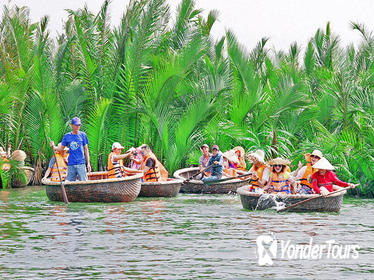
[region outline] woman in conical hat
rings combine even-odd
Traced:
[[[224,169],[223,172],[225,176],[230,177],[234,177],[237,175],[235,169],[237,166],[239,162],[238,158],[234,151],[232,150],[228,151],[227,151],[222,154],[223,158],[223,165]]]
[[[298,167],[292,174],[297,180],[300,180],[300,188],[297,193],[308,194],[313,194],[314,192],[311,181],[311,177],[314,172],[318,171],[318,170],[312,167],[312,166],[320,160],[323,156],[322,152],[318,150],[314,150],[311,154],[309,153],[308,153],[304,155],[307,162],[307,163],[304,167],[301,162],[299,162]]]
[[[333,171],[335,168],[326,158],[322,157],[319,161],[312,166],[314,168],[319,170],[312,175],[312,182],[314,191],[318,194],[321,194],[325,196],[330,192],[334,191],[333,184],[343,187],[350,187],[354,188],[356,186],[353,184],[344,182],[338,179],[336,175]]]
[[[290,163],[290,161],[279,157],[268,161],[268,163],[271,167],[270,179],[268,184],[265,189],[270,193],[278,193],[291,194],[293,189],[295,188],[295,181],[294,179],[287,170]]]
[[[237,169],[246,171],[246,164],[244,159],[245,153],[245,149],[239,146],[238,146],[233,149],[238,158],[238,160]]]
[[[251,152],[246,155],[247,159],[254,164],[252,166],[249,171],[254,174],[252,175],[251,176],[251,182],[250,191],[260,191],[258,190],[262,188],[268,183],[270,176],[270,170],[265,163],[265,154],[263,150],[256,150],[255,152]]]

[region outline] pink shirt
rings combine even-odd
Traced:
[[[318,172],[313,173],[312,176],[312,182],[314,191],[319,194],[320,193],[320,189],[321,187],[325,187],[329,192],[333,192],[333,183],[336,185],[343,187],[347,187],[348,185],[349,184],[338,179],[335,173],[331,171],[327,171],[324,176],[322,175]]]

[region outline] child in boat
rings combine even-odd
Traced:
[[[304,167],[299,161],[298,168],[291,174],[298,180],[300,180],[300,187],[297,193],[306,194],[313,194],[314,192],[312,184],[312,180],[311,178],[312,174],[318,171],[318,170],[312,167],[315,164],[320,160],[323,156],[322,152],[318,150],[314,150],[311,154],[308,153],[304,155],[307,162],[307,163]]]
[[[256,150],[258,151],[247,153],[247,158],[250,162],[254,163],[253,164],[249,171],[254,174],[252,175],[251,176],[251,181],[252,183],[250,187],[250,191],[255,192],[256,190],[258,191],[264,187],[268,182],[270,177],[270,169],[266,166],[264,158],[265,154],[263,150]]]
[[[312,182],[314,191],[319,194],[326,196],[327,195],[334,190],[333,184],[343,187],[350,187],[354,188],[356,186],[353,184],[344,182],[338,179],[336,175],[332,170],[335,169],[327,159],[323,157],[316,163],[311,167],[318,169],[318,172],[315,172],[312,176]]]
[[[60,175],[63,182],[66,178],[67,176],[68,162],[68,158],[69,154],[68,153],[69,149],[66,147],[62,149],[60,149],[62,144],[60,142],[58,145],[59,150],[56,151],[56,158],[54,155],[50,160],[48,166],[48,168],[43,178],[42,177],[42,182],[47,179],[51,174],[50,179],[50,180],[56,182],[60,182]],[[58,165],[58,169],[57,167],[57,163]]]
[[[265,188],[268,193],[277,193],[290,194],[294,192],[295,186],[295,180],[290,174],[288,170],[288,165],[291,163],[288,160],[280,158],[275,158],[268,162],[271,167],[271,170],[269,182]]]

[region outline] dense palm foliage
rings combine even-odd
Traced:
[[[374,151],[374,37],[361,25],[352,23],[353,32],[360,32],[363,40],[358,48],[340,46],[338,37],[332,33],[328,24],[325,30],[318,30],[310,40],[304,55],[296,43],[292,44],[288,52],[267,49],[267,38],[262,39],[252,51],[248,52],[240,45],[231,31],[216,42],[210,34],[218,13],[212,10],[204,19],[192,0],[183,0],[179,5],[175,22],[170,22],[169,8],[165,0],[132,0],[123,15],[120,26],[110,28],[108,10],[109,1],[105,1],[98,15],[93,14],[85,8],[69,12],[63,33],[55,39],[49,37],[47,16],[36,23],[30,23],[28,8],[4,8],[0,25],[0,118],[1,126],[0,145],[4,147],[10,142],[13,148],[21,148],[27,152],[29,163],[37,169],[36,184],[51,154],[48,144],[49,140],[59,141],[69,129],[69,120],[74,116],[79,116],[83,122],[82,130],[87,132],[93,169],[103,169],[112,143],[119,140],[126,148],[148,142],[170,171],[198,161],[199,147],[203,142],[219,144],[223,151],[239,144],[248,150],[265,149],[269,158],[277,154],[294,159],[294,165],[302,158],[302,154],[316,148],[321,149],[338,168],[339,175],[343,179],[361,183],[360,194],[372,195],[374,191],[373,173]]]

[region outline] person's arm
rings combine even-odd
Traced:
[[[259,178],[258,183],[260,187],[264,187],[268,182],[270,177],[270,170],[269,168],[265,168],[263,172],[262,180],[261,178],[260,180]],[[257,174],[256,175],[257,177]]]
[[[47,179],[49,176],[51,172],[51,168],[48,168],[43,178],[43,179]]]
[[[344,187],[348,187],[349,185],[349,183],[344,182],[338,179],[335,173],[333,172],[331,172],[331,178],[333,183],[339,186]]]
[[[141,170],[137,170],[125,167],[122,167],[125,172],[130,174],[139,173],[143,173],[143,171]]]
[[[126,152],[128,153],[117,155],[113,155],[113,161],[117,161],[131,156],[133,154],[130,152]]]
[[[91,169],[90,159],[88,145],[87,143],[84,147],[84,150],[87,163],[87,171],[90,172],[91,172],[92,168]]]
[[[49,162],[47,171],[46,172],[43,178],[43,179],[47,179],[50,174],[53,167],[55,163],[55,159],[56,158],[52,157]]]
[[[316,178],[312,175],[312,186],[314,191],[318,194],[320,194],[320,188],[318,186],[318,182]]]

